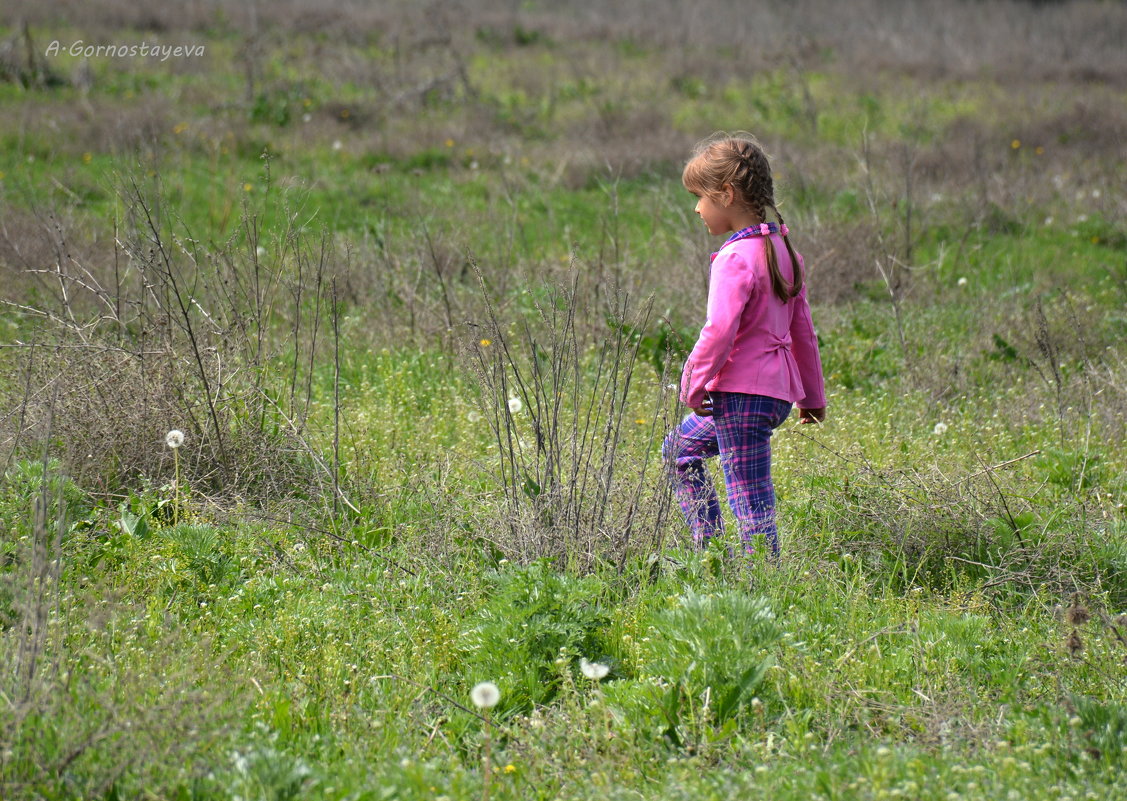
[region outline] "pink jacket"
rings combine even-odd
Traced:
[[[765,250],[771,239],[775,246],[779,268],[784,279],[791,282],[793,274],[790,257],[781,235],[758,235],[727,242],[712,259],[706,322],[685,365],[681,382],[681,400],[690,407],[700,407],[708,390],[764,395],[795,403],[801,408],[820,408],[826,405],[820,354],[808,304],[805,283],[798,296],[783,304],[772,291]]]

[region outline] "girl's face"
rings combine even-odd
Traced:
[[[721,200],[716,200],[707,195],[697,195],[698,200],[694,210],[705,223],[710,234],[715,235],[723,234],[736,230],[732,221],[732,211],[733,207],[730,202],[726,204]]]

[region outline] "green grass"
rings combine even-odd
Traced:
[[[159,199],[166,242],[192,237],[201,263],[233,258],[249,281],[254,230],[267,277],[297,288],[295,248],[313,252],[324,232],[341,289],[338,354],[325,299],[271,307],[261,378],[286,410],[294,314],[320,321],[302,437],[324,468],[271,416],[276,462],[308,482],[266,498],[245,478],[224,496],[191,438],[184,450],[186,485],[174,491],[171,458],[153,456],[151,473],[124,475],[37,420],[0,481],[0,794],[7,798],[471,799],[482,795],[485,722],[469,701],[476,681],[496,681],[503,698],[491,715],[493,799],[1110,799],[1126,792],[1127,702],[1121,677],[1127,633],[1123,341],[1126,228],[1112,196],[1124,173],[1119,151],[1094,149],[1072,162],[1067,138],[1043,142],[1014,123],[1023,109],[1000,80],[892,75],[840,78],[829,54],[816,64],[711,78],[690,68],[700,51],[634,40],[567,42],[534,27],[479,27],[464,61],[469,84],[392,104],[454,57],[375,36],[351,44],[305,34],[268,44],[251,103],[242,103],[241,35],[218,24],[206,37],[210,64],[194,71],[125,62],[95,64],[90,117],[65,113],[87,101],[76,89],[28,90],[0,83],[0,205],[23,251],[49,265],[55,250],[33,247],[42,220],[62,220],[78,264],[112,276],[111,236],[136,224],[130,177],[150,204]],[[789,423],[772,440],[784,555],[780,567],[690,549],[654,463],[677,409],[662,391],[701,322],[708,241],[695,225],[669,142],[748,126],[788,149],[775,163],[797,247],[820,264],[810,283],[830,399],[829,421],[813,429]],[[590,457],[586,506],[532,480],[571,452],[537,445],[537,429],[566,432],[612,379],[598,346],[620,335],[640,348],[623,401],[614,476]],[[508,380],[565,365],[547,386],[582,387],[582,400],[561,402],[562,428],[549,427],[550,400],[511,387],[525,407],[509,416],[472,368],[476,355]],[[874,263],[902,258],[907,203],[898,158],[917,155],[911,258],[894,305]],[[1118,90],[1061,82],[1023,86],[1038,99],[1029,131],[1051,131],[1059,91],[1116,99]],[[967,119],[982,127],[982,181],[943,178]],[[132,147],[96,147],[115,114],[148,110],[155,134]],[[25,349],[5,348],[0,376],[14,421],[30,374]],[[64,334],[7,306],[0,315],[5,346]],[[321,72],[313,54],[331,42],[385,83],[376,91],[352,71]],[[603,480],[613,484],[603,529],[573,534],[569,514],[587,514]],[[10,301],[49,305],[54,285],[28,281]],[[657,142],[651,158],[603,157],[624,141]],[[625,296],[627,322],[651,293],[656,313],[635,328],[612,311]],[[247,390],[252,373],[238,357],[222,363],[231,386]],[[512,470],[492,422],[510,420],[517,450]],[[575,310],[574,342],[538,316]],[[862,132],[876,147],[869,184],[859,163]],[[219,296],[177,255],[204,304]],[[582,676],[582,658],[611,667],[599,684]],[[20,113],[60,120],[28,134]],[[819,285],[843,284],[834,304],[818,303]],[[263,423],[231,414],[228,436]],[[201,397],[168,407],[204,418]],[[615,549],[629,524],[635,541],[659,544]],[[1044,179],[1067,167],[1076,187]],[[354,510],[331,492],[333,470]],[[490,328],[476,267],[497,320]],[[2,249],[4,271],[27,267]]]

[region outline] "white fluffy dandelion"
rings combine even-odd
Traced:
[[[594,681],[600,681],[609,673],[610,667],[605,664],[589,661],[585,658],[581,658],[580,663],[580,669],[583,675],[588,679]]]
[[[961,287],[966,285],[968,283],[968,279],[964,276],[963,277],[959,277],[957,281],[957,285]]]
[[[479,683],[472,688],[471,693],[471,699],[475,706],[484,709],[490,709],[496,705],[500,699],[500,692],[498,688],[494,683],[486,681]]]
[[[508,400],[508,408],[511,414],[519,413],[523,407],[522,401],[517,397],[510,397]]]
[[[936,436],[941,436],[946,433],[948,429],[948,425],[941,421],[936,423],[933,429],[933,434]]]
[[[185,437],[184,433],[181,430],[173,429],[166,434],[165,442],[168,447],[175,450],[183,445]]]

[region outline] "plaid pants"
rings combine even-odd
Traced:
[[[754,553],[754,543],[759,536],[763,538],[772,557],[779,556],[779,546],[775,515],[775,496],[770,469],[770,438],[774,429],[785,421],[792,409],[792,403],[765,396],[713,391],[713,416],[705,417],[691,413],[665,437],[662,453],[677,498],[695,543],[703,547],[723,530],[720,506],[712,479],[704,465],[704,459],[719,455],[730,505],[738,522],[740,538],[747,553]]]

